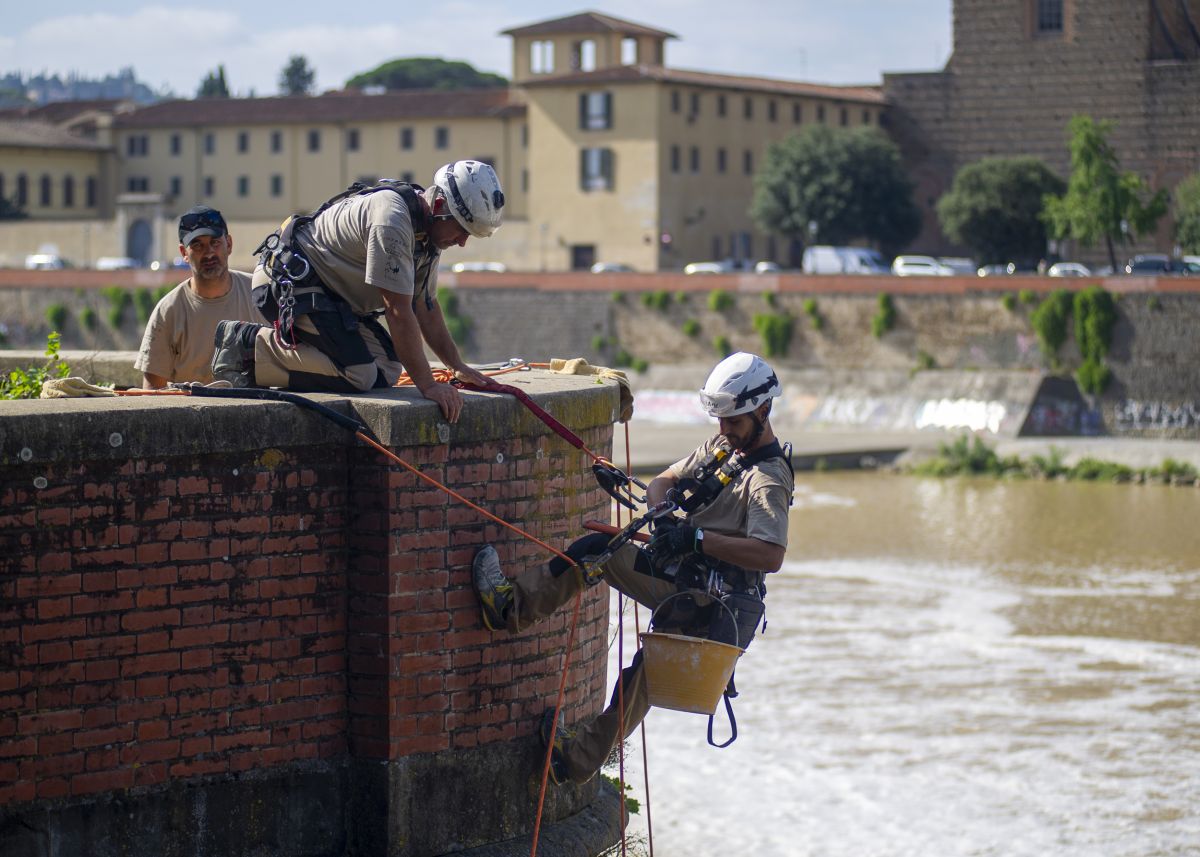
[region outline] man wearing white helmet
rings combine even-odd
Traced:
[[[354,392],[392,386],[405,370],[423,396],[437,403],[447,421],[456,422],[462,408],[462,396],[451,384],[436,382],[423,348],[425,343],[458,380],[483,384],[487,378],[463,361],[436,300],[437,267],[442,250],[491,235],[501,224],[504,195],[492,166],[478,161],[462,159],[439,168],[429,188],[388,180],[367,188],[358,185],[332,199],[311,215],[289,219],[260,246],[261,261],[253,280],[255,301],[272,326],[224,320],[217,326],[213,376],[237,386],[275,386],[297,391]]]
[[[747,646],[764,614],[765,576],[781,569],[787,542],[787,525],[794,480],[788,447],[780,447],[770,424],[771,400],[782,393],[773,369],[754,354],[736,353],[715,366],[699,396],[707,413],[718,420],[718,434],[650,481],[646,501],[651,508],[669,509],[672,502],[687,513],[682,519],[663,517],[646,549],[627,542],[604,565],[603,580],[655,612],[656,627]],[[586,585],[579,567],[557,558],[508,578],[503,575],[497,552],[488,544],[474,558],[473,577],[486,627],[515,633],[552,614]],[[643,719],[649,707],[640,653],[621,674],[623,713],[615,689],[606,711],[571,730],[553,722],[552,708],[541,718],[540,733],[544,745],[553,743],[551,773],[556,782],[586,782],[602,765],[620,737],[620,723],[627,737]],[[577,561],[602,554],[610,536],[595,533],[577,540],[565,552]],[[706,588],[711,572],[719,574],[722,601],[734,616],[734,624],[724,620],[725,609],[703,595],[665,601],[670,596]],[[727,480],[711,478],[717,472]]]

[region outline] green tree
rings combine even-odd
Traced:
[[[1052,235],[1057,238],[1071,237],[1088,246],[1104,240],[1112,270],[1118,270],[1114,240],[1126,240],[1152,231],[1167,209],[1167,192],[1161,189],[1151,197],[1147,183],[1134,173],[1120,171],[1119,159],[1107,138],[1114,126],[1108,121],[1097,122],[1088,115],[1073,116],[1069,124],[1071,163],[1072,168],[1065,195],[1048,195],[1044,201],[1044,216]]]
[[[1183,180],[1177,187],[1174,194],[1175,208],[1175,239],[1186,254],[1200,254],[1200,173],[1195,173]]]
[[[844,244],[858,238],[878,243],[889,254],[910,242],[920,230],[920,214],[913,200],[913,184],[903,169],[897,147],[879,130],[872,128],[845,130],[813,125],[801,133],[771,146],[755,179],[750,214],[762,230],[805,241],[811,237],[809,223],[815,224],[816,236],[822,243]]]
[[[444,60],[439,58],[414,57],[394,60],[383,64],[372,70],[355,75],[346,84],[347,88],[364,88],[370,86],[381,86],[388,90],[426,89],[451,90],[474,88],[492,88],[508,86],[508,81],[503,76],[478,71],[465,62]]]
[[[210,71],[203,80],[197,93],[197,97],[229,98],[230,94],[226,80],[223,63],[217,67],[216,71]]]
[[[309,67],[307,60],[303,55],[292,55],[280,74],[279,81],[279,88],[282,94],[292,96],[302,96],[311,94],[315,80],[315,71]]]
[[[1067,185],[1041,161],[1032,157],[988,158],[966,166],[956,173],[951,189],[937,202],[937,212],[943,232],[952,240],[970,248],[982,265],[1016,260],[1033,261],[1044,255],[1046,244],[1046,227],[1041,217],[1044,195],[1062,195]]]

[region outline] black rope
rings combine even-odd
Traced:
[[[174,385],[187,391],[190,395],[219,398],[235,398],[286,402],[308,409],[350,431],[356,433],[369,431],[366,425],[354,418],[340,413],[328,407],[296,393],[268,388],[214,388],[192,382]]]

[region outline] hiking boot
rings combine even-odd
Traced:
[[[539,727],[539,735],[543,749],[553,744],[549,773],[552,780],[556,785],[562,785],[569,781],[564,751],[564,743],[574,738],[575,732],[565,727],[561,714],[556,722],[553,707],[543,713]]]
[[[254,355],[254,343],[257,332],[265,326],[241,321],[222,320],[217,324],[214,340],[215,349],[211,368],[214,379],[228,382],[233,387],[243,388],[255,386],[254,373],[255,360]]]
[[[488,629],[494,631],[504,629],[506,625],[506,616],[513,603],[513,585],[501,572],[498,554],[491,545],[486,545],[476,553],[473,562],[473,583],[480,602],[483,622]]]

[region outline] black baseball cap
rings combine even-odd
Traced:
[[[226,223],[221,213],[217,210],[208,206],[198,205],[188,210],[181,218],[179,224],[179,234],[181,245],[188,246],[195,238],[206,235],[216,237],[223,237],[228,231]]]

